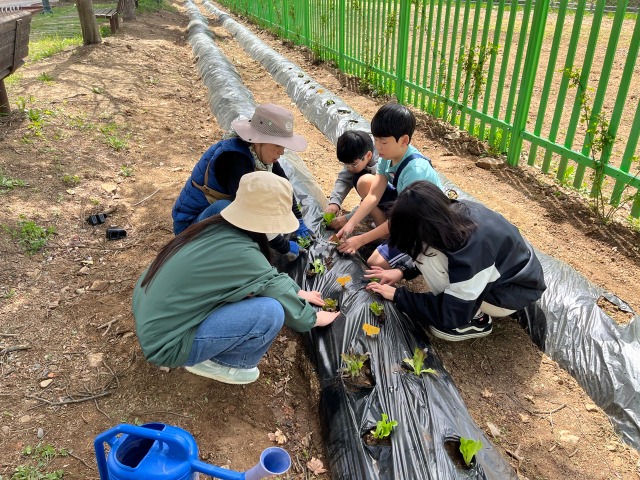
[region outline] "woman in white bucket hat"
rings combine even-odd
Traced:
[[[232,122],[232,131],[223,139],[209,148],[195,166],[172,210],[174,233],[178,234],[192,224],[219,213],[234,199],[241,177],[251,171],[268,171],[286,179],[285,172],[277,161],[287,148],[294,151],[304,151],[307,146],[306,140],[293,132],[293,116],[290,111],[278,105],[264,104],[257,107],[251,119],[239,118]],[[299,255],[299,248],[296,242],[289,241],[279,234],[286,232],[276,232],[270,236],[270,245],[277,251],[286,255],[289,260],[294,260]],[[292,197],[291,207],[298,220],[298,226],[294,232],[296,236],[307,236],[313,234],[304,223],[295,198]]]
[[[316,326],[324,326],[333,322],[338,314],[315,310],[311,305],[324,305],[320,292],[303,290],[286,274],[278,272],[271,264],[267,235],[276,232],[292,232],[300,224],[291,210],[292,187],[288,181],[269,172],[260,171],[246,174],[241,178],[235,198],[221,213],[194,224],[168,243],[141,276],[134,289],[133,306],[137,335],[145,357],[155,365],[171,367],[184,366],[190,372],[226,383],[241,384],[253,382],[260,376],[257,365],[284,324],[297,331],[307,331]]]

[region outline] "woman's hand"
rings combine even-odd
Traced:
[[[370,279],[375,278],[379,279],[378,283],[382,285],[387,285],[392,286],[394,285],[403,278],[403,274],[402,270],[398,269],[384,269],[378,266],[374,266],[367,270],[365,272],[364,278]]]
[[[340,211],[340,206],[336,204],[332,203],[330,203],[327,207],[325,211],[327,213],[333,213],[337,215]]]
[[[314,326],[316,327],[320,327],[328,325],[334,322],[334,321],[340,314],[340,312],[334,312],[319,311],[317,314],[317,318],[316,322]]]
[[[313,291],[299,290],[298,292],[298,296],[304,299],[308,302],[314,305],[322,307],[325,305],[321,292],[317,291]]]
[[[380,295],[387,300],[393,301],[394,296],[395,294],[396,288],[389,285],[383,285],[376,282],[372,282],[367,285],[366,289],[374,292]]]
[[[347,218],[344,214],[333,219],[331,223],[330,224],[330,228],[334,230],[339,230],[346,225],[347,221]]]
[[[347,239],[340,243],[338,247],[338,251],[342,253],[355,254],[359,248],[365,244],[359,239],[360,235],[357,236],[351,237]]]

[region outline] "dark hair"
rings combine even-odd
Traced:
[[[371,121],[371,132],[374,137],[393,137],[398,141],[403,135],[407,135],[411,139],[416,127],[416,119],[413,113],[405,106],[397,103],[387,103],[378,110]]]
[[[232,225],[219,214],[193,224],[186,229],[164,246],[151,264],[141,284],[141,287],[147,287],[162,266],[185,245],[198,237],[211,225],[224,224]],[[250,237],[253,241],[257,243],[262,253],[271,264],[272,262],[272,257],[266,234],[239,229]]]
[[[456,251],[464,245],[477,227],[474,221],[470,218],[468,207],[462,203],[450,199],[433,183],[426,181],[416,181],[403,190],[394,203],[389,220],[390,234],[390,244],[415,259],[421,254],[425,254],[429,246],[441,251]]]
[[[358,159],[362,158],[370,151],[374,150],[373,142],[369,134],[366,132],[358,130],[347,130],[337,139],[337,148],[336,152],[338,160],[343,163],[351,163]]]

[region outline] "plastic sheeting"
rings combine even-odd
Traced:
[[[622,300],[592,284],[566,264],[538,252],[549,288],[541,300],[533,306],[519,313],[522,325],[527,328],[536,344],[568,371],[592,398],[609,416],[624,441],[640,449],[640,319],[636,314],[628,325],[618,325],[597,306],[596,302],[601,295],[628,312],[632,310]],[[347,128],[370,131],[370,124],[337,96],[316,82],[297,66],[265,45],[245,28],[205,0],[204,4],[236,38],[246,51],[257,60],[282,84],[307,118],[335,143],[338,136]],[[464,196],[463,192],[441,176],[448,188],[453,188]]]
[[[325,298],[333,296],[339,299],[343,317],[328,327],[314,330],[306,337],[320,376],[321,386],[321,416],[331,472],[334,479],[438,479],[471,478],[504,479],[516,478],[514,471],[470,417],[451,379],[431,349],[425,332],[402,316],[391,302],[385,302],[386,320],[378,336],[366,336],[361,327],[364,322],[376,325],[377,321],[369,310],[370,294],[365,290],[364,263],[358,259],[341,257],[326,240],[327,233],[322,232],[310,250],[308,260],[331,258],[333,267],[310,281],[306,277],[307,263],[303,258],[285,267],[302,286],[320,290]],[[186,4],[191,19],[189,35],[203,80],[208,88],[213,112],[220,112],[218,102],[224,94],[221,86],[236,82],[233,88],[244,89],[237,81],[237,72],[228,62],[216,57],[222,55],[205,30],[206,21],[189,0]],[[294,186],[298,198],[303,203],[306,222],[318,232],[323,205],[316,196],[317,186],[305,167],[292,152],[287,152],[286,161],[281,161]],[[375,383],[371,388],[353,392],[346,387],[341,374],[341,354],[352,348],[363,353],[368,352]],[[445,440],[462,436],[482,440],[483,448],[476,456],[476,464],[469,470],[456,467],[444,447]],[[392,433],[390,446],[372,447],[366,445],[361,437],[375,426],[383,412],[399,423]],[[426,366],[435,369],[437,373],[418,377],[400,367],[404,358],[412,356],[415,347],[426,348],[429,354]],[[231,112],[221,112],[221,124],[225,129],[240,112],[252,112],[256,105],[249,93],[234,92],[234,98],[243,105],[227,105]],[[353,279],[343,288],[336,283],[336,277],[350,275]],[[205,75],[212,70],[208,63],[216,65],[215,75]]]

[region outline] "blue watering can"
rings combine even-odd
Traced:
[[[180,428],[159,423],[150,423],[140,426],[121,424],[97,436],[94,442],[100,480],[129,480],[133,479],[158,480],[190,480],[198,478],[198,472],[223,480],[257,480],[273,475],[284,474],[291,466],[290,456],[284,449],[276,447],[267,448],[262,452],[259,463],[246,472],[238,472],[211,465],[198,460],[198,448],[195,440],[190,433]],[[110,446],[109,455],[105,458],[104,442]]]

